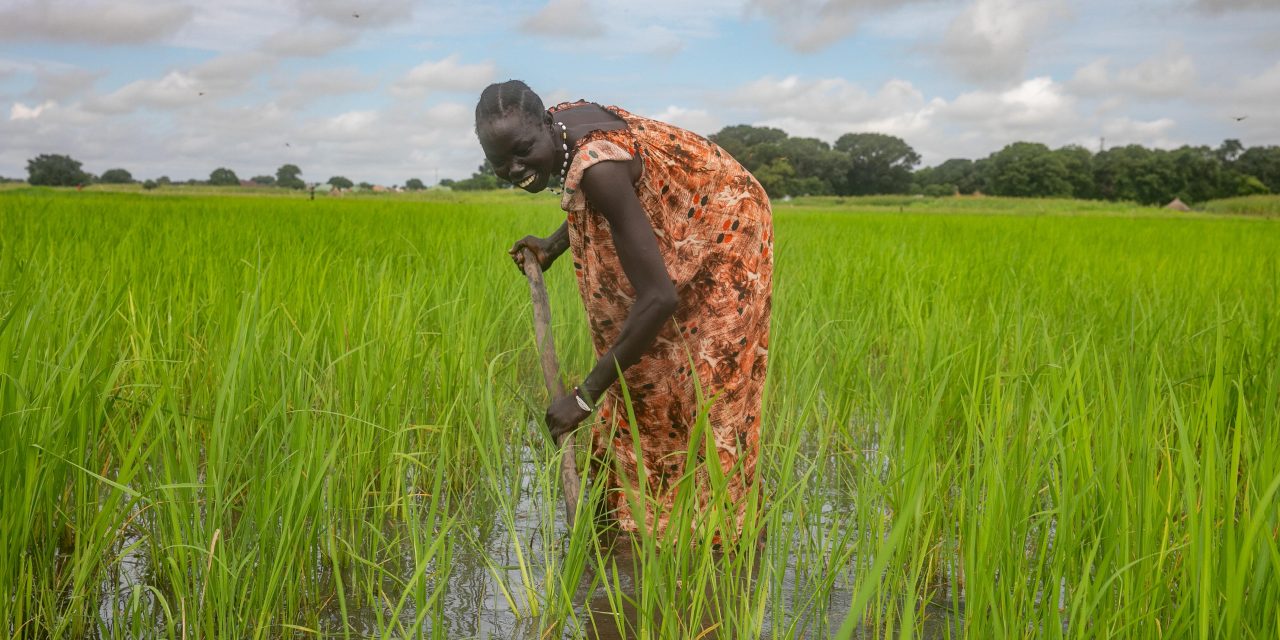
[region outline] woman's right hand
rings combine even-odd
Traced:
[[[525,249],[531,250],[543,272],[547,270],[556,259],[551,253],[549,240],[535,236],[529,235],[516,242],[509,252],[518,269],[524,272]]]

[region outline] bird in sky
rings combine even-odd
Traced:
[[[353,18],[357,18],[358,19],[360,17],[358,13],[353,12],[352,15]]]
[[[1245,115],[1243,116],[1233,116],[1233,119],[1237,122],[1239,122],[1244,120],[1249,116]]]

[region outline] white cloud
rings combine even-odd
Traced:
[[[373,91],[379,84],[375,78],[365,75],[359,68],[352,66],[317,69],[294,75],[278,76],[272,86],[281,92],[276,101],[280,105],[292,108],[302,107],[328,96],[359,94]]]
[[[1105,139],[1106,147],[1111,148],[1135,144],[1151,147],[1168,149],[1180,146],[1186,142],[1173,136],[1178,123],[1170,118],[1159,118],[1152,120],[1142,120],[1121,116],[1103,120],[1098,126],[1101,136]],[[1096,139],[1082,139],[1077,143],[1088,148],[1099,141]]]
[[[1051,131],[1061,126],[1070,124],[1076,117],[1074,100],[1064,91],[1063,87],[1048,77],[1038,77],[1027,80],[1012,88],[1002,91],[975,91],[962,94],[943,110],[942,115],[948,120],[975,124],[985,129],[1024,133],[1033,133],[1037,131]]]
[[[936,163],[950,157],[981,158],[1009,143],[1020,140],[1043,142],[1053,147],[1093,136],[1098,124],[1081,113],[1081,104],[1048,76],[1031,78],[1005,90],[972,90],[949,100],[939,96],[929,97],[911,82],[891,79],[872,92],[842,78],[803,79],[793,76],[781,79],[766,77],[743,85],[725,101],[725,105],[752,105],[753,113],[745,114],[745,120],[757,125],[778,127],[792,136],[815,137],[831,142],[847,132],[879,132],[900,137],[922,154],[926,163]]]
[[[908,135],[925,129],[938,104],[926,101],[922,93],[909,82],[902,80],[892,80],[884,84],[873,94],[842,78],[801,79],[795,75],[780,79],[767,77],[748,83],[733,93],[731,103],[752,105],[758,115],[757,123],[781,128],[793,135],[833,140],[844,132],[876,130],[896,135]]]
[[[105,72],[72,67],[59,67],[54,68],[40,67],[35,71],[35,83],[27,94],[37,99],[65,100],[79,95],[91,89],[96,81],[104,76]]]
[[[138,80],[123,87],[102,98],[90,101],[90,109],[106,113],[125,113],[140,108],[170,109],[195,104],[202,100],[196,80],[189,74],[173,70],[158,80]]]
[[[413,3],[409,0],[297,0],[297,9],[300,14],[307,17],[317,17],[338,24],[359,28],[385,27],[409,21],[413,15]]]
[[[1280,103],[1280,61],[1258,74],[1239,78],[1233,87],[1219,97],[1225,98],[1227,102],[1233,102],[1246,106],[1275,112],[1276,105]]]
[[[266,39],[284,29],[298,29],[303,17],[287,3],[256,0],[218,0],[198,4],[196,12],[188,23],[169,40],[174,44],[183,47],[218,52],[240,52],[259,48]]]
[[[1194,0],[1194,6],[1201,10],[1213,13],[1220,13],[1241,10],[1266,9],[1280,9],[1280,5],[1273,0]]]
[[[274,61],[262,54],[246,53],[220,56],[188,70],[172,70],[159,79],[144,79],[135,81],[105,96],[89,100],[87,104],[91,110],[106,113],[125,113],[141,108],[165,110],[183,108],[237,96],[250,87],[254,77],[270,69]]]
[[[323,123],[319,130],[319,134],[323,138],[327,137],[337,139],[356,137],[368,134],[377,121],[378,116],[377,112],[368,110],[346,112],[330,118]]]
[[[219,92],[224,95],[230,95],[248,88],[254,78],[274,68],[276,61],[269,56],[255,52],[245,52],[222,55],[194,67],[192,73],[203,90]]]
[[[691,109],[670,105],[660,112],[647,117],[674,125],[704,136],[712,135],[724,127],[722,122],[707,111],[702,109]]]
[[[1180,45],[1173,45],[1164,52],[1130,67],[1113,69],[1110,58],[1100,58],[1078,69],[1068,86],[1075,92],[1084,95],[1111,96],[1118,94],[1131,95],[1144,98],[1167,98],[1185,96],[1196,89],[1198,78],[1196,66],[1190,55],[1183,51]]]
[[[280,31],[267,38],[262,45],[262,50],[276,55],[302,57],[319,57],[348,45],[356,40],[356,34],[350,31],[329,27],[319,27],[315,28],[293,28]]]
[[[52,101],[47,101],[32,107],[29,107],[24,104],[16,102],[11,106],[10,117],[10,121],[36,119],[47,110],[55,107],[56,103]]]
[[[1225,82],[1204,88],[1198,98],[1205,114],[1227,127],[1222,135],[1249,140],[1271,141],[1268,144],[1280,144],[1280,111],[1276,107],[1280,102],[1280,61],[1255,74],[1242,75]]]
[[[37,0],[20,4],[0,12],[0,37],[16,40],[44,40],[117,45],[157,41],[175,32],[191,19],[193,12],[191,8],[181,3],[143,2],[138,1],[88,2],[69,0]]]
[[[520,22],[520,29],[526,33],[556,38],[566,37],[573,38],[587,38],[603,36],[606,29],[604,24],[595,14],[587,0],[550,0],[544,7]]]
[[[20,72],[28,70],[28,66],[9,60],[4,59],[0,59],[0,80],[16,75]]]
[[[942,60],[966,78],[979,83],[1002,82],[1021,77],[1032,45],[1037,44],[1054,20],[1066,17],[1064,0],[974,0],[972,4],[953,20],[939,49]]]
[[[470,65],[459,63],[459,55],[453,54],[441,60],[423,62],[412,69],[392,86],[392,93],[399,96],[410,97],[419,96],[436,91],[451,91],[477,93],[492,81],[495,75],[494,65],[490,62]]]
[[[803,52],[814,52],[819,51],[844,38],[852,35],[867,18],[878,13],[891,10],[920,0],[752,0],[748,4],[748,13],[760,12],[769,20],[779,41],[792,49]]]

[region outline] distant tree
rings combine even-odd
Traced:
[[[921,157],[905,141],[894,136],[877,133],[850,133],[842,136],[835,142],[835,150],[847,154],[848,160],[844,189],[845,195],[859,195],[897,193],[907,193],[910,189],[913,168],[920,163]]]
[[[1097,198],[1094,182],[1092,164],[1093,154],[1088,149],[1078,145],[1067,145],[1051,152],[1059,159],[1066,170],[1066,180],[1071,185],[1070,197],[1081,199]]]
[[[957,189],[954,184],[946,183],[935,183],[927,185],[922,189],[921,193],[926,196],[933,197],[943,197],[955,195]]]
[[[35,158],[29,159],[27,164],[28,178],[27,182],[34,186],[75,186],[91,182],[91,176],[81,169],[81,163],[65,155],[53,154],[41,154]]]
[[[374,185],[371,183],[362,181],[357,185],[363,190],[368,190],[372,189]]]
[[[1213,153],[1224,165],[1229,166],[1235,162],[1245,150],[1243,144],[1237,139],[1226,139],[1221,144]]]
[[[796,171],[788,159],[784,157],[776,157],[766,165],[757,168],[753,173],[770,198],[780,198],[792,194],[796,177]]]
[[[723,128],[718,132],[709,136],[710,140],[728,152],[746,168],[752,171],[772,160],[776,155],[769,157],[758,152],[767,150],[766,144],[780,144],[788,138],[786,132],[780,129],[768,127],[759,127],[748,125],[736,125]]]
[[[952,193],[956,192],[970,194],[979,188],[977,175],[974,162],[968,159],[954,158],[945,161],[936,167],[923,169],[916,172],[916,182],[922,191],[937,185],[949,185],[952,189]]]
[[[1021,197],[1070,197],[1073,188],[1068,178],[1068,171],[1061,157],[1055,155],[1044,144],[1027,142],[1016,142],[989,156],[990,164],[986,178],[990,193],[994,195]]]
[[[451,188],[457,183],[454,179],[446,178],[442,179],[438,182],[438,186],[446,188]]]
[[[1206,146],[1183,146],[1167,154],[1172,170],[1172,181],[1168,186],[1173,195],[1188,203],[1200,203],[1219,198],[1236,196],[1240,183],[1240,175],[1225,166],[1218,152]]]
[[[426,188],[424,183],[420,179],[416,178],[412,178],[407,180],[405,184],[405,189],[412,191],[424,190]]]
[[[1244,151],[1234,163],[1234,167],[1239,173],[1256,178],[1272,192],[1280,194],[1280,146],[1267,146],[1263,147],[1251,147]]]
[[[780,157],[786,158],[795,170],[796,176],[792,183],[790,195],[829,195],[843,191],[850,161],[847,154],[834,150],[824,141],[814,138],[788,138],[776,144]]]
[[[1150,205],[1165,204],[1174,197],[1174,173],[1167,152],[1150,150],[1140,145],[1128,145],[1123,147],[1114,147],[1096,154],[1094,158],[1094,180],[1099,196],[1109,200],[1128,200]]]
[[[172,184],[171,179],[167,176],[160,176],[156,181],[158,185],[165,186]]]
[[[115,184],[125,184],[132,183],[133,179],[131,175],[127,170],[120,168],[114,168],[106,170],[101,176],[100,181],[104,183]]]
[[[465,191],[478,190],[485,190],[501,188],[509,188],[512,186],[500,182],[487,159],[484,163],[478,167],[476,172],[469,178],[457,181],[450,185],[453,189]]]
[[[1235,191],[1236,196],[1265,195],[1273,192],[1256,177],[1249,175],[1235,174],[1238,180]]]
[[[208,184],[215,186],[238,186],[240,182],[234,171],[224,167],[220,167],[211,172],[209,179]]]
[[[281,187],[292,189],[302,189],[306,188],[306,183],[299,177],[302,172],[300,168],[292,164],[284,164],[276,171],[276,184]]]
[[[148,191],[156,189],[159,186],[156,180],[148,179],[143,182],[143,189]]]
[[[350,189],[354,183],[347,178],[340,176],[333,176],[326,182],[334,187],[344,189]]]
[[[275,177],[270,175],[259,175],[251,178],[250,181],[256,184],[266,186],[274,185],[276,181]]]

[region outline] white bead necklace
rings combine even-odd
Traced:
[[[554,124],[560,127],[562,139],[562,148],[564,155],[564,160],[560,176],[561,178],[561,189],[565,188],[565,183],[567,176],[567,172],[570,160],[569,148],[567,142],[567,128],[562,122],[556,121]]]

